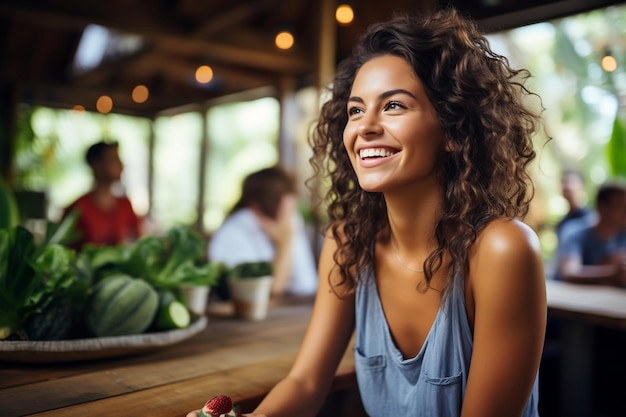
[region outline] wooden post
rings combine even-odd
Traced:
[[[337,29],[334,16],[335,14],[335,0],[322,0],[320,3],[320,28],[319,32],[320,36],[320,41],[318,53],[318,60],[317,83],[320,90],[326,87],[332,80],[335,72],[336,36]]]
[[[198,110],[202,119],[202,128],[200,149],[199,156],[199,171],[197,200],[197,217],[195,227],[196,231],[203,233],[204,231],[204,226],[203,219],[205,208],[205,201],[206,175],[210,145],[210,140],[208,132],[209,128],[208,121],[208,106],[203,106]]]
[[[296,93],[296,81],[294,77],[288,76],[283,76],[280,80],[279,92],[280,108],[279,141],[278,145],[279,151],[279,160],[282,166],[290,172],[294,172],[297,168],[296,147],[295,141],[297,132],[297,124],[300,117],[295,95]]]
[[[2,82],[0,85],[0,174],[6,181],[10,185],[12,185],[13,169],[13,160],[15,133],[17,114],[17,89],[10,83]]]

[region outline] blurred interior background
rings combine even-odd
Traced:
[[[125,165],[123,183],[136,211],[163,230],[175,224],[190,224],[209,236],[221,223],[238,196],[242,177],[257,169],[279,163],[295,173],[301,188],[301,209],[307,220],[315,219],[305,181],[310,175],[307,136],[336,64],[349,53],[355,39],[370,23],[390,17],[395,11],[424,12],[438,6],[436,1],[389,0],[384,2],[323,0],[318,2],[267,0],[217,2],[201,0],[110,0],[106,2],[3,0],[0,4],[0,170],[17,192],[23,218],[58,220],[64,207],[90,188],[91,178],[83,156],[88,146],[101,139],[119,140],[121,157]],[[478,21],[497,52],[508,57],[514,66],[528,68],[533,75],[528,86],[542,97],[546,129],[536,137],[538,157],[532,168],[538,189],[528,221],[540,234],[546,259],[551,257],[556,244],[553,226],[568,208],[560,193],[560,172],[567,167],[582,171],[590,197],[599,183],[619,175],[626,178],[626,3],[618,1],[564,1],[460,0],[450,2]]]

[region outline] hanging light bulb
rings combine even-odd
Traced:
[[[104,95],[97,99],[96,106],[97,111],[103,114],[106,114],[112,111],[113,103],[111,97]]]
[[[354,19],[354,11],[349,4],[342,4],[337,7],[335,15],[336,20],[339,24],[344,25],[348,25],[352,23]]]
[[[601,61],[601,65],[604,71],[608,72],[612,72],[616,70],[617,68],[617,61],[615,57],[611,55],[607,55],[603,57]]]
[[[137,85],[133,90],[131,96],[134,102],[138,103],[142,103],[146,102],[149,96],[149,91],[147,87],[143,85]]]
[[[206,65],[201,65],[203,66],[198,67],[195,74],[196,81],[202,84],[206,84],[210,82],[212,80],[213,76],[214,75],[213,70],[210,66]]]
[[[276,35],[275,40],[275,44],[279,49],[286,50],[292,48],[295,42],[294,37],[289,31],[281,31]]]

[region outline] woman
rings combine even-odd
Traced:
[[[241,196],[224,222],[211,238],[208,247],[208,258],[213,261],[219,261],[230,267],[246,262],[271,261],[273,265],[273,279],[271,293],[276,296],[288,294],[299,296],[312,296],[317,288],[317,272],[313,252],[310,246],[302,217],[297,210],[296,191],[293,180],[287,171],[280,167],[274,166],[251,173],[243,180]],[[222,282],[217,291],[224,298],[228,297],[226,282]]]
[[[371,27],[354,52],[354,56],[341,66],[334,81],[332,98],[324,105],[313,143],[313,164],[318,175],[328,171],[333,182],[328,194],[330,224],[319,263],[319,288],[312,317],[300,352],[289,374],[271,391],[252,414],[256,416],[314,416],[326,397],[338,364],[356,327],[355,360],[359,387],[366,411],[373,416],[459,416],[468,417],[537,416],[537,375],[542,350],[546,316],[545,286],[538,239],[518,218],[525,216],[532,193],[526,168],[535,156],[531,140],[538,118],[522,106],[522,98],[530,93],[521,84],[528,73],[512,69],[505,58],[493,53],[474,25],[450,8],[423,19],[402,17]]]

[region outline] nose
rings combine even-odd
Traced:
[[[377,115],[375,112],[369,112],[364,114],[359,121],[358,130],[358,134],[362,137],[367,137],[376,136],[381,134],[383,130]]]

